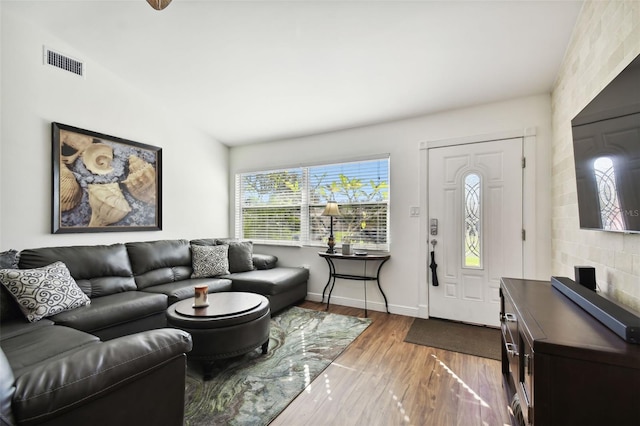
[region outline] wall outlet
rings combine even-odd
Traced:
[[[411,206],[413,207],[410,207],[410,217],[419,217],[420,215],[420,207],[415,206]]]
[[[301,267],[308,270],[310,269],[310,265],[308,264],[302,264]]]

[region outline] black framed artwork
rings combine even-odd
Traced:
[[[161,176],[162,148],[53,122],[52,127],[53,165],[53,184],[52,205],[53,216],[52,233],[60,233],[143,231],[162,230],[162,205]]]

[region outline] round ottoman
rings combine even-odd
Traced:
[[[208,307],[194,308],[195,298],[189,298],[171,305],[166,312],[168,325],[190,332],[193,342],[193,348],[187,357],[203,362],[205,379],[209,379],[214,360],[245,354],[260,346],[263,354],[267,353],[269,341],[270,323],[270,308],[268,298],[254,293],[236,292],[221,292],[208,294]]]

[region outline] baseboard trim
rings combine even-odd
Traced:
[[[332,295],[331,301],[331,305],[337,305],[365,309],[364,300],[343,297]],[[390,313],[412,317],[418,317],[420,313],[419,308],[401,305],[389,304],[389,309]],[[367,309],[373,311],[386,312],[385,306],[383,302],[380,302],[367,300]],[[308,293],[306,299],[307,300],[315,302],[322,302],[322,293]],[[325,297],[324,303],[326,303],[326,295]]]

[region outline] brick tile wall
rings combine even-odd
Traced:
[[[596,267],[598,286],[615,299],[640,312],[640,234],[626,235],[616,233],[579,230],[577,199],[570,120],[581,110],[621,71],[640,53],[640,0],[616,0],[610,1],[596,0],[585,2],[577,22],[552,94],[552,115],[553,137],[552,162],[552,274],[574,278],[574,265],[587,265]]]

